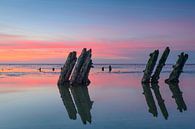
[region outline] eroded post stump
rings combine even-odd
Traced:
[[[76,54],[76,52],[74,51],[72,52],[70,52],[64,65],[62,69],[61,68],[61,73],[58,81],[58,85],[65,85],[66,82],[70,82],[69,81],[70,76],[75,64],[77,59]]]
[[[179,82],[179,78],[182,72],[183,72],[183,68],[188,58],[188,54],[184,54],[183,51],[179,56],[179,57],[175,65],[173,65],[173,69],[168,79],[165,80],[166,83],[178,83]]]
[[[88,78],[89,73],[92,66],[92,62],[91,58],[92,54],[90,53],[92,53],[91,49],[87,51],[84,47],[84,49],[82,51],[81,55],[79,57],[74,70],[72,76],[70,80],[71,84],[71,85],[75,86],[73,85],[88,85],[90,82]]]
[[[155,50],[154,52],[150,54],[150,58],[149,58],[148,62],[144,71],[144,74],[142,79],[142,83],[149,83],[150,81],[151,75],[155,66],[156,62],[158,58],[159,52],[159,50]]]
[[[160,78],[160,74],[162,70],[163,66],[165,66],[165,63],[167,59],[170,52],[169,46],[168,48],[167,46],[163,53],[160,59],[155,71],[153,75],[152,76],[151,82],[153,83],[157,83],[159,78]]]

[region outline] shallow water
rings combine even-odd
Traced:
[[[90,112],[91,116],[91,124],[87,123],[85,126],[81,119],[81,115],[77,113],[77,119],[75,120],[70,119],[66,108],[63,102],[63,99],[56,84],[58,79],[60,69],[62,65],[58,65],[0,65],[0,129],[59,129],[87,129],[91,128],[98,129],[105,129],[109,128],[114,129],[149,129],[153,128],[166,129],[194,129],[195,127],[194,123],[195,113],[195,95],[194,93],[195,89],[194,85],[195,75],[195,65],[186,65],[180,79],[179,87],[182,92],[182,98],[188,110],[181,112],[178,110],[178,106],[174,98],[172,98],[177,92],[177,90],[171,90],[170,87],[163,82],[168,76],[171,69],[171,65],[167,65],[162,72],[159,84],[159,91],[157,88],[156,92],[160,92],[161,97],[165,100],[164,102],[168,115],[167,121],[162,114],[153,89],[144,89],[140,82],[145,65],[113,65],[113,73],[108,73],[107,65],[95,65],[95,68],[91,70],[90,77],[91,83],[88,87],[88,91],[90,98],[93,102]],[[150,113],[148,104],[152,106],[155,102],[156,109],[150,111],[153,113]],[[101,71],[101,66],[105,66],[105,72]],[[42,68],[42,72],[39,72],[38,68]],[[153,114],[157,114],[157,117],[153,117]],[[54,66],[55,71],[51,71]],[[153,96],[153,100],[151,100],[151,95]],[[179,99],[181,101],[181,95]]]

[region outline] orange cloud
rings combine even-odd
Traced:
[[[130,60],[136,57],[140,51],[144,51],[156,48],[163,48],[166,46],[174,46],[175,50],[181,48],[185,49],[185,47],[182,41],[178,42],[177,41],[177,45],[169,43],[163,43],[163,41],[159,41],[157,40],[153,41],[147,40],[144,39],[144,41],[135,39],[136,40],[106,40],[102,41],[98,40],[88,41],[58,41],[32,40],[28,40],[21,36],[13,35],[0,34],[1,39],[0,40],[0,63],[9,62],[27,62],[25,63],[32,62],[41,62],[39,63],[49,62],[56,63],[63,62],[70,51],[78,51],[79,54],[83,47],[87,48],[91,48],[93,51],[93,58],[104,59],[126,59]],[[191,44],[191,42],[188,43]]]

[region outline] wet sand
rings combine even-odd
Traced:
[[[124,129],[134,128],[138,129],[147,128],[145,129],[155,128],[164,129],[168,127],[170,129],[181,129],[185,128],[189,129],[193,129],[194,125],[193,118],[195,118],[195,96],[194,92],[195,88],[193,84],[195,77],[195,73],[193,73],[195,66],[188,66],[184,69],[187,71],[182,74],[179,85],[180,89],[183,93],[182,95],[188,110],[181,113],[177,108],[177,104],[174,98],[172,98],[173,94],[168,85],[163,82],[168,76],[169,67],[166,68],[162,74],[159,84],[159,90],[166,106],[169,115],[168,120],[165,120],[157,103],[154,92],[152,92],[158,113],[158,117],[154,117],[148,110],[149,109],[144,94],[143,95],[144,90],[140,82],[143,74],[142,74],[141,70],[145,67],[141,65],[121,66],[113,66],[113,70],[110,74],[107,70],[105,65],[105,72],[101,72],[101,66],[98,66],[91,70],[90,77],[91,83],[88,87],[89,96],[94,103],[93,103],[91,111],[91,124],[84,125],[78,113],[77,116],[77,120],[72,120],[70,119],[62,99],[58,88],[56,84],[59,76],[60,65],[54,66],[42,66],[44,72],[40,73],[37,69],[41,66],[12,66],[12,70],[4,70],[0,75],[0,128],[5,129],[18,129],[25,128],[40,129],[45,128],[49,129],[73,128],[71,129],[87,128],[102,129],[106,128],[119,129],[123,128]],[[55,67],[55,71],[51,71],[53,67]],[[10,68],[10,66],[6,68]]]

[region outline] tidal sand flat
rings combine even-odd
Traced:
[[[76,117],[74,119],[70,119],[70,110],[68,113],[67,107],[64,103],[60,90],[57,84],[62,64],[50,65],[44,64],[46,65],[21,65],[19,64],[15,65],[1,65],[0,84],[0,129],[26,129],[24,128],[40,129],[44,128],[51,129],[62,129],[67,128],[76,129],[81,128],[85,129],[90,128],[98,129],[111,128],[115,129],[128,128],[144,128],[148,129],[157,127],[160,129],[183,129],[185,128],[190,129],[194,128],[193,118],[195,118],[195,102],[193,98],[195,97],[193,84],[195,76],[195,65],[185,65],[184,73],[181,76],[179,85],[179,89],[182,93],[182,99],[186,106],[186,110],[179,111],[179,100],[173,96],[177,93],[178,89],[176,85],[176,90],[169,88],[171,87],[163,82],[168,77],[173,65],[166,65],[163,70],[159,82],[159,89],[150,90],[146,100],[146,94],[142,93],[148,93],[148,89],[144,88],[140,81],[143,75],[144,64],[123,64],[117,65],[112,64],[111,63],[113,69],[111,73],[108,72],[108,67],[110,64],[100,64],[96,65],[92,68],[89,76],[91,83],[87,88],[90,99],[93,103],[90,111],[91,119],[91,123],[83,124],[82,112],[76,113]],[[158,103],[155,93],[160,93],[161,97],[164,101],[164,104],[168,113],[168,118],[166,120],[161,108]],[[150,95],[152,95],[156,108],[152,107],[152,109],[156,109],[157,117],[154,117],[151,108],[151,101],[146,101],[151,99]],[[101,70],[102,67],[106,67],[104,71]],[[42,73],[37,69],[42,68]],[[81,92],[77,88],[75,92]],[[79,106],[75,104],[77,111]],[[55,67],[55,71],[51,70]]]

